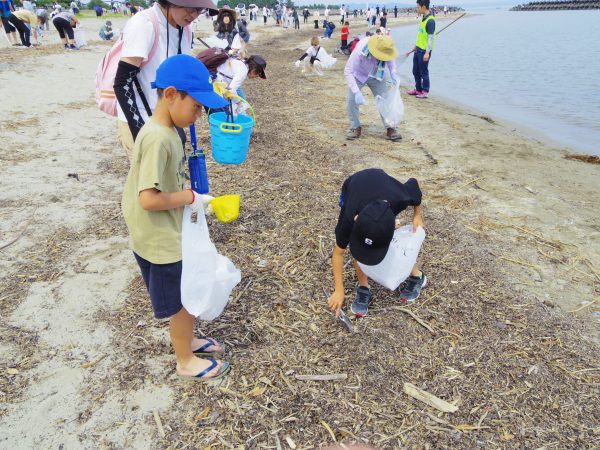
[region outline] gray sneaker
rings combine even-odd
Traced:
[[[365,287],[359,286],[356,292],[356,297],[351,306],[351,311],[356,317],[360,317],[365,316],[368,312],[368,307],[370,302],[372,298],[372,294],[369,288]]]
[[[346,135],[346,139],[349,140],[355,140],[357,139],[361,136],[362,128],[360,127],[356,128],[354,128],[349,130]]]
[[[423,272],[420,278],[416,278],[410,275],[400,293],[400,301],[411,303],[418,299],[422,289],[426,287],[428,281],[426,276]]]

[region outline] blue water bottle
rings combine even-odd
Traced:
[[[209,185],[206,164],[206,158],[204,153],[202,150],[198,151],[196,138],[195,125],[190,125],[190,134],[191,138],[192,154],[188,159],[191,184],[192,190],[200,194],[207,194],[209,191]]]

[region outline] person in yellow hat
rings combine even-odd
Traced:
[[[361,90],[364,85],[368,86],[374,96],[380,96],[384,98],[393,98],[393,89],[389,89],[386,82],[386,78],[390,79],[393,84],[397,85],[395,58],[399,55],[392,37],[381,35],[375,35],[363,39],[359,41],[347,62],[344,71],[349,89],[347,97],[347,109],[350,125],[350,129],[345,137],[350,140],[358,139],[362,132],[359,116],[359,106],[366,102]],[[399,141],[402,137],[396,128],[387,127],[384,117],[380,115],[383,123],[386,128],[386,138],[393,141]]]

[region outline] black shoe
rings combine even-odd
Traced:
[[[372,293],[368,287],[358,286],[356,293],[357,294],[355,299],[351,306],[351,311],[355,316],[360,317],[365,316],[368,312],[368,307],[370,302],[372,298]]]
[[[404,302],[412,303],[418,298],[420,294],[422,289],[426,287],[428,281],[426,276],[423,272],[420,278],[409,276],[404,287],[403,288],[400,293],[400,300]]]

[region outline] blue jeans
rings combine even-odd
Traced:
[[[419,49],[418,47],[414,53],[413,60],[413,67],[412,71],[414,76],[415,82],[415,89],[418,91],[422,91],[429,92],[430,88],[430,84],[428,66],[429,61],[425,62],[423,58],[425,54],[425,50]],[[431,58],[431,51],[430,56]]]
[[[351,129],[355,129],[361,127],[359,115],[359,105],[356,104],[355,99],[355,94],[348,88],[347,99],[347,112]],[[387,88],[385,80],[378,80],[370,77],[363,83],[360,82],[355,78],[357,84],[360,90],[366,85],[371,91],[374,97],[379,96],[385,96]],[[380,115],[381,119],[385,127],[387,128],[384,118]]]

